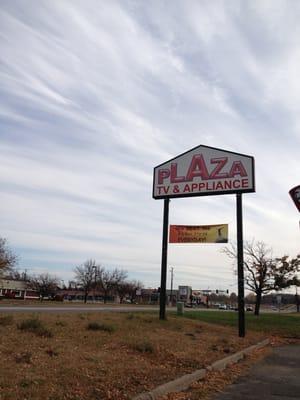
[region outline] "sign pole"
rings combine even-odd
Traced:
[[[166,291],[167,269],[167,264],[168,242],[168,236],[169,214],[169,198],[165,198],[164,201],[163,225],[162,248],[161,271],[161,275],[160,296],[160,307],[159,320],[166,320],[165,312],[166,304]]]
[[[243,241],[243,232],[242,209],[242,193],[236,193],[237,229],[237,253],[238,275],[238,303],[239,325],[239,337],[245,337],[245,317],[244,294],[244,272]]]

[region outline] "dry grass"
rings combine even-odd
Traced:
[[[39,400],[62,400],[66,399],[79,400],[122,400],[129,399],[134,395],[144,391],[196,369],[205,367],[214,361],[256,342],[262,338],[261,333],[249,333],[245,339],[238,338],[236,328],[218,326],[184,318],[170,317],[168,321],[159,321],[156,314],[95,313],[82,314],[42,314],[38,316],[16,314],[9,324],[0,326],[1,341],[0,346],[0,400],[22,399]],[[22,330],[18,328],[27,320],[39,320],[36,324],[51,332],[53,337],[38,336],[34,330]],[[95,329],[88,329],[89,326],[100,327]]]

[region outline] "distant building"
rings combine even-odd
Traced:
[[[39,299],[39,293],[35,290],[31,289],[29,284],[27,281],[23,280],[19,280],[8,278],[0,278],[0,298],[4,298],[27,299]]]

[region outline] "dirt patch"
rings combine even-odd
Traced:
[[[249,333],[245,339],[238,338],[236,329],[209,324],[184,318],[169,317],[168,321],[159,321],[157,315],[149,314],[106,314],[93,312],[86,314],[68,314],[16,315],[9,325],[0,326],[1,341],[0,346],[0,400],[23,399],[38,400],[42,398],[49,400],[66,399],[79,400],[123,400],[132,398],[136,394],[150,390],[161,384],[198,369],[206,367],[213,362],[263,339],[260,333]],[[33,332],[19,329],[26,320],[35,319],[39,320],[44,328],[52,332],[51,337],[37,335]],[[98,329],[90,329],[91,326]]]

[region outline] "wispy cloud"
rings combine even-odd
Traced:
[[[159,286],[162,203],[151,199],[153,167],[199,144],[214,146],[255,156],[257,193],[244,196],[245,238],[256,237],[274,247],[274,252],[296,254],[299,241],[297,212],[288,196],[288,190],[299,183],[298,157],[300,141],[300,80],[299,75],[300,53],[298,48],[300,5],[292,1],[253,1],[249,2],[203,1],[143,2],[121,1],[99,2],[92,0],[84,2],[42,0],[22,2],[2,1],[0,9],[0,132],[1,232],[20,255],[20,266],[61,271],[62,277],[71,277],[73,267],[91,256],[110,266],[122,266],[149,285]],[[234,281],[230,262],[213,246],[189,246],[185,247],[170,247],[169,260],[178,272],[176,284],[190,282],[199,287],[213,286],[219,277],[218,285],[226,287]],[[171,201],[171,223],[203,224],[229,222],[231,239],[235,238],[235,200],[233,196],[212,197]]]

